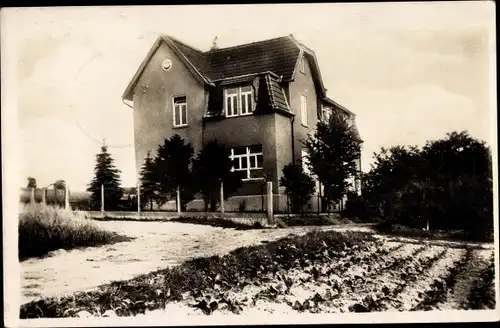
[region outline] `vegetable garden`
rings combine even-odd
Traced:
[[[191,260],[179,266],[154,272],[126,281],[116,282],[102,286],[98,290],[80,293],[68,297],[46,299],[25,304],[21,308],[21,318],[52,317],[166,315],[172,311],[189,315],[240,314],[264,311],[279,314],[298,312],[321,313],[368,312],[381,311],[418,311],[464,309],[491,309],[495,308],[493,249],[476,246],[428,243],[412,243],[390,240],[382,236],[367,233],[320,231],[301,236],[291,236],[259,246],[240,248],[222,257],[217,256]]]

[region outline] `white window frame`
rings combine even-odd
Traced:
[[[172,98],[173,118],[173,126],[176,127],[185,127],[188,125],[187,114],[187,97],[181,96],[177,96],[179,97],[174,97]],[[179,123],[181,124],[176,124],[176,115],[178,111],[179,117]],[[184,101],[175,100],[180,98],[184,98]]]
[[[231,161],[238,160],[240,164],[238,169],[235,169],[233,165],[231,168],[231,172],[236,172],[240,171],[246,172],[246,178],[243,178],[242,181],[248,181],[263,180],[263,177],[255,178],[251,178],[251,171],[263,170],[263,165],[260,167],[257,158],[258,156],[262,156],[263,160],[263,151],[251,153],[249,148],[252,147],[247,145],[245,154],[241,154],[235,155],[234,148],[231,148],[229,157]],[[241,169],[241,162],[246,160],[246,167]],[[251,159],[255,161],[255,166],[251,165]]]
[[[254,105],[253,96],[253,88],[249,85],[250,90],[248,91],[242,91],[242,87],[238,88],[239,92],[239,96],[238,100],[242,100],[243,97],[246,107],[246,112],[243,112],[243,105],[241,102],[239,105],[240,114],[241,116],[250,115],[253,113],[253,103]],[[249,94],[250,96],[250,103],[249,105],[248,98]]]
[[[226,117],[232,117],[252,115],[254,111],[255,107],[255,97],[252,85],[240,85],[242,86],[230,87],[224,89],[224,105],[225,109],[224,109]],[[229,98],[233,99],[232,104],[237,106],[232,107],[231,113],[228,113],[228,100]],[[243,113],[243,107],[241,101],[242,96],[245,96],[245,100],[247,111]],[[228,94],[228,91],[232,89],[236,89],[238,93],[234,94]],[[251,106],[248,106],[248,95],[251,95]],[[246,87],[250,87],[250,91],[242,91],[242,88]],[[252,110],[248,111],[249,107]]]
[[[234,117],[238,116],[239,107],[238,104],[238,100],[239,92],[238,88],[226,88],[224,92],[225,94],[225,98],[224,102],[225,106],[225,113],[226,117]],[[232,104],[231,108],[231,113],[228,112],[228,104],[230,98]],[[234,94],[230,94],[227,92],[231,89],[236,89],[236,93]]]
[[[301,122],[303,126],[308,127],[308,118],[307,97],[305,94],[301,94],[300,97],[300,102],[301,118]],[[303,104],[303,98],[305,102]]]

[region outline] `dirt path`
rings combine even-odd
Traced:
[[[138,275],[175,265],[191,258],[216,255],[223,255],[237,248],[258,244],[266,240],[275,240],[293,234],[302,235],[316,228],[314,227],[294,227],[283,229],[245,230],[225,229],[207,226],[168,222],[137,222],[132,221],[122,222],[113,221],[101,222],[94,222],[105,229],[136,238],[132,241],[111,245],[66,251],[62,250],[53,252],[50,257],[39,259],[30,259],[21,263],[21,276],[22,304],[42,297],[59,296],[80,291],[85,291],[110,282],[130,279]],[[369,227],[362,225],[344,225],[346,226],[320,227],[324,230],[353,230],[370,231]]]

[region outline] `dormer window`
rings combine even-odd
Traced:
[[[240,116],[251,115],[254,109],[253,92],[253,88],[249,85],[245,86],[241,86],[233,88],[229,88],[225,89],[225,109],[226,117],[233,117]]]

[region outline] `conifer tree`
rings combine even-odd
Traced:
[[[153,203],[155,199],[157,184],[155,178],[155,172],[154,161],[151,156],[150,152],[148,152],[140,172],[140,178],[141,184],[140,188],[141,200],[141,208],[143,203],[145,205],[149,204],[151,212],[153,209]]]
[[[101,146],[101,153],[96,155],[96,165],[94,171],[94,177],[88,186],[87,191],[91,193],[91,204],[96,209],[100,208],[101,204],[101,185],[104,185],[104,189],[105,209],[116,209],[118,206],[122,196],[123,192],[120,186],[121,181],[119,174],[122,172],[116,168],[114,164],[114,160],[108,152],[107,150],[107,146]]]
[[[161,204],[172,198],[176,197],[177,187],[180,191],[181,205],[182,210],[186,209],[187,203],[194,199],[194,193],[192,189],[191,172],[191,164],[194,153],[194,149],[192,145],[176,134],[170,138],[166,138],[163,144],[158,146],[157,154],[154,163],[155,172],[154,176],[158,186],[157,193],[157,203]]]

